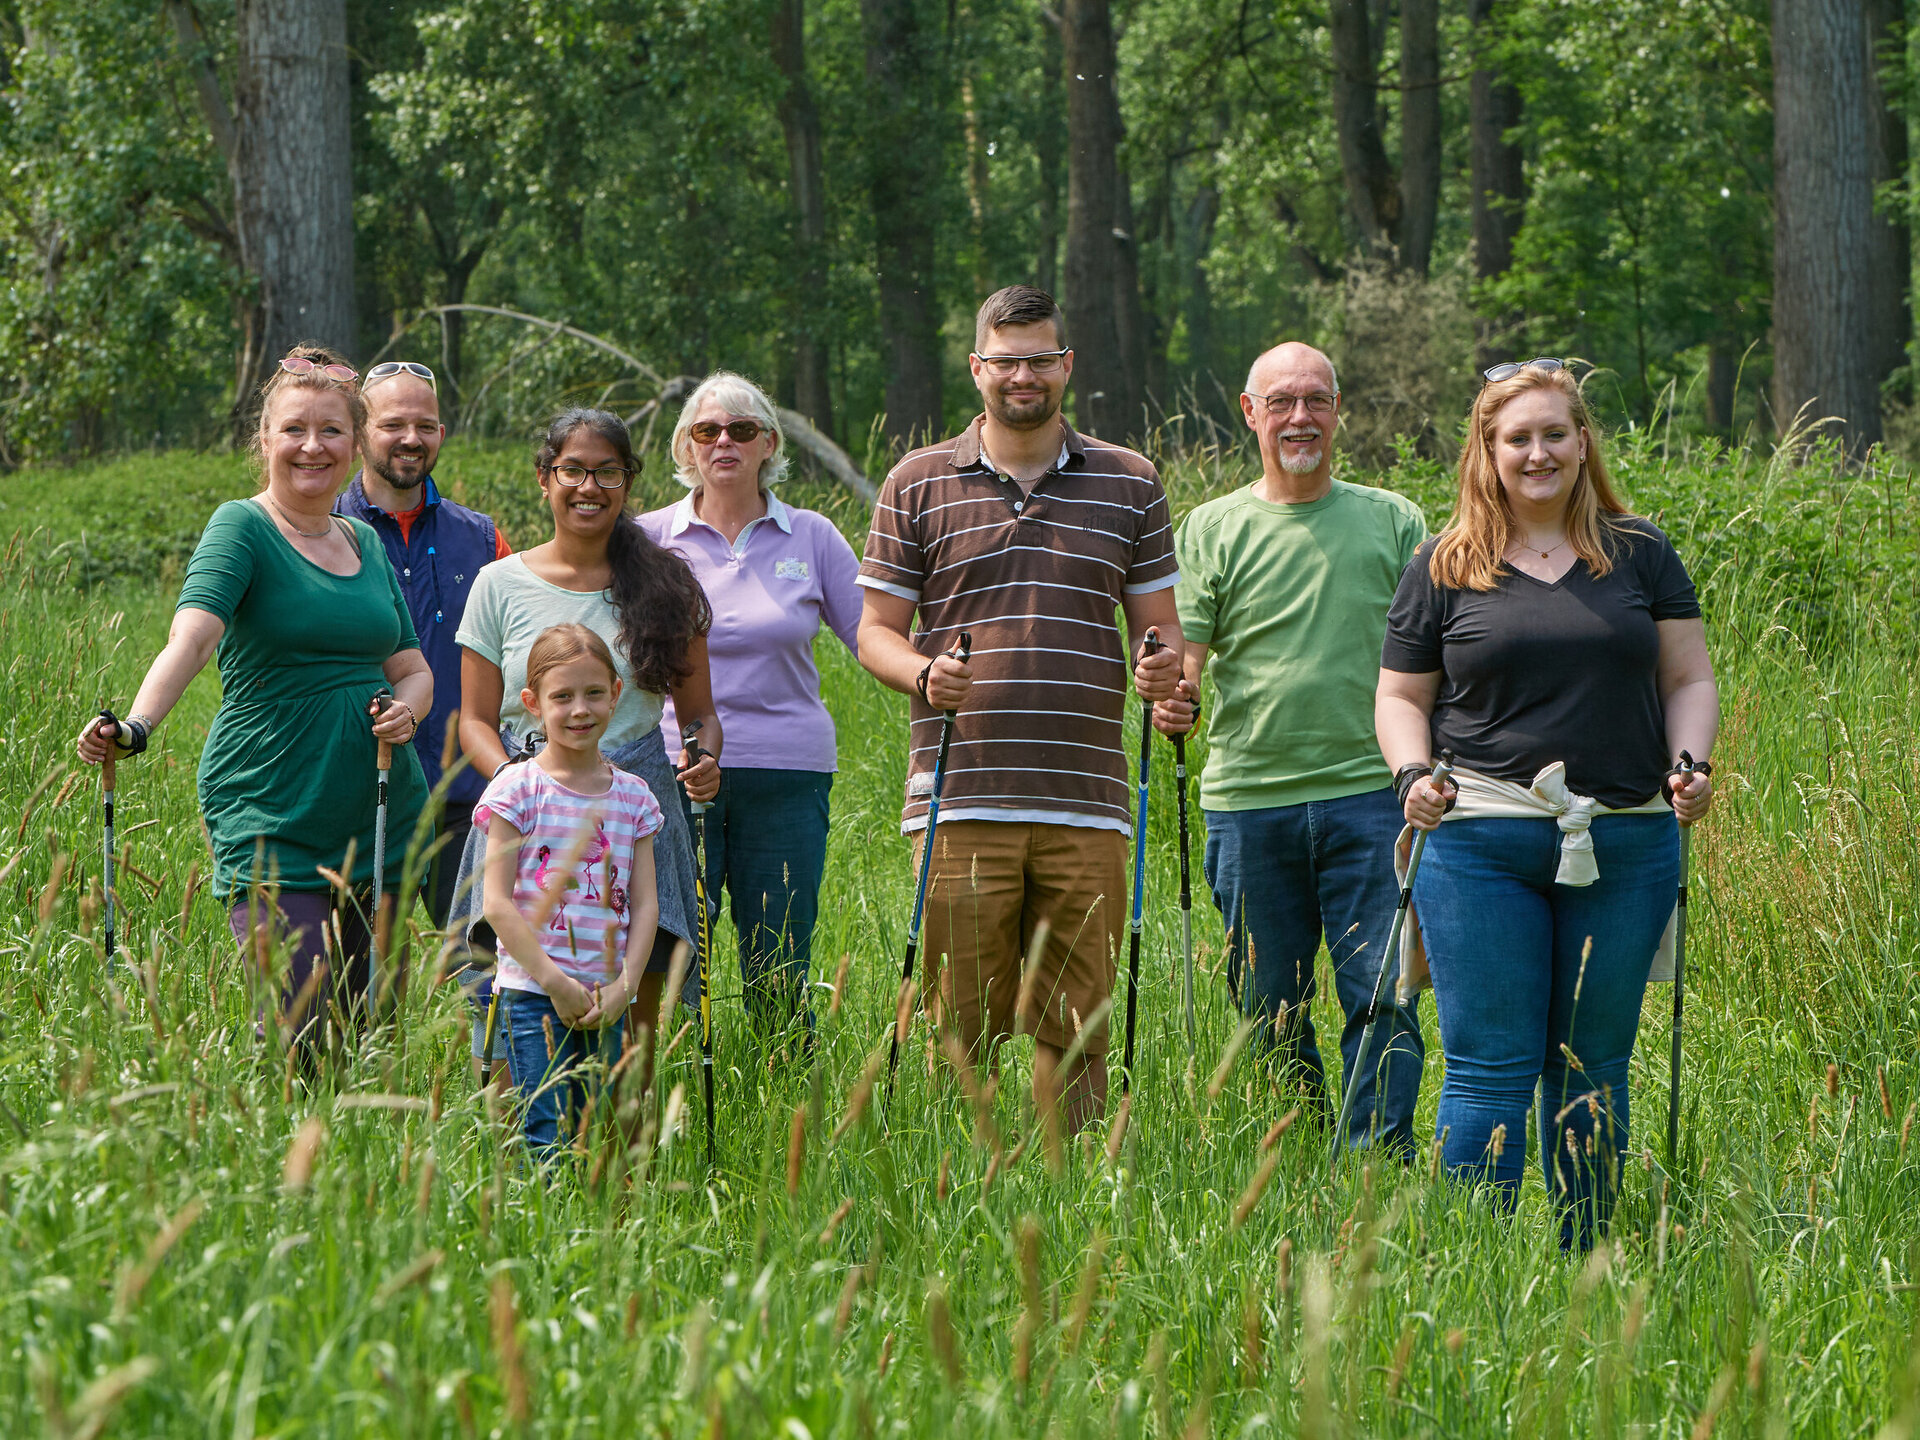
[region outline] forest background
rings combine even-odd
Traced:
[[[1063,295],[1078,353],[1075,401],[1082,426],[1114,437],[1233,421],[1239,380],[1254,352],[1283,335],[1321,342],[1341,363],[1351,444],[1372,464],[1447,452],[1481,362],[1538,353],[1580,356],[1600,370],[1592,391],[1611,423],[1766,439],[1804,406],[1845,420],[1850,444],[1916,448],[1910,358],[1917,72],[1904,0],[1057,0],[451,0],[0,0],[0,461],[12,466],[230,438],[264,359],[302,335],[436,365],[456,432],[523,436],[539,411],[567,395],[638,407],[677,377],[727,365],[759,378],[876,473],[909,438],[955,428],[975,406],[964,368],[976,303],[998,285],[1030,280]],[[635,365],[576,340],[446,304],[493,305],[565,321],[616,343]]]

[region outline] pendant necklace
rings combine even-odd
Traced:
[[[306,531],[293,522],[269,496],[262,496],[278,517],[298,534],[306,538],[326,538],[335,532],[330,520],[327,526],[318,532]]]

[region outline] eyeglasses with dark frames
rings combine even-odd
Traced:
[[[562,485],[569,488],[578,488],[591,478],[600,490],[612,491],[624,488],[630,481],[635,472],[619,466],[607,466],[591,469],[577,465],[550,465],[544,468]]]
[[[1045,375],[1053,373],[1059,369],[1070,350],[1064,349],[1056,351],[1013,356],[1001,355],[974,355],[990,373],[998,377],[1011,377],[1024,362],[1034,375]]]
[[[1551,373],[1566,369],[1566,362],[1561,359],[1552,357],[1537,357],[1526,361],[1501,363],[1483,370],[1484,383],[1498,383],[1514,377],[1528,367]]]

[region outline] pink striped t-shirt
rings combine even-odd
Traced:
[[[474,811],[473,825],[484,833],[496,814],[522,834],[513,900],[518,911],[530,916],[544,889],[565,882],[565,890],[539,935],[544,952],[563,971],[586,986],[609,980],[607,932],[612,927],[612,974],[623,964],[629,917],[628,894],[636,840],[654,835],[665,821],[648,785],[637,776],[615,767],[610,788],[603,795],[585,795],[563,786],[535,762],[511,765],[491,781]],[[541,992],[541,986],[501,947],[495,985],[522,991]],[[567,882],[556,872],[582,828],[592,831],[580,864]]]

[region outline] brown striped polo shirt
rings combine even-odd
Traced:
[[[1064,823],[1130,832],[1129,790],[1121,745],[1123,708],[1131,692],[1130,667],[1114,612],[1123,598],[1173,586],[1178,579],[1168,501],[1151,461],[1131,450],[1079,435],[1064,423],[1062,455],[1029,492],[983,459],[979,416],[960,436],[906,455],[887,477],[877,503],[858,582],[913,601],[917,607],[916,649],[929,658],[952,645],[962,629],[971,633],[973,685],[956,721],[943,792],[941,818]],[[940,715],[915,695],[911,699],[911,750],[903,830],[922,829],[939,739]]]

